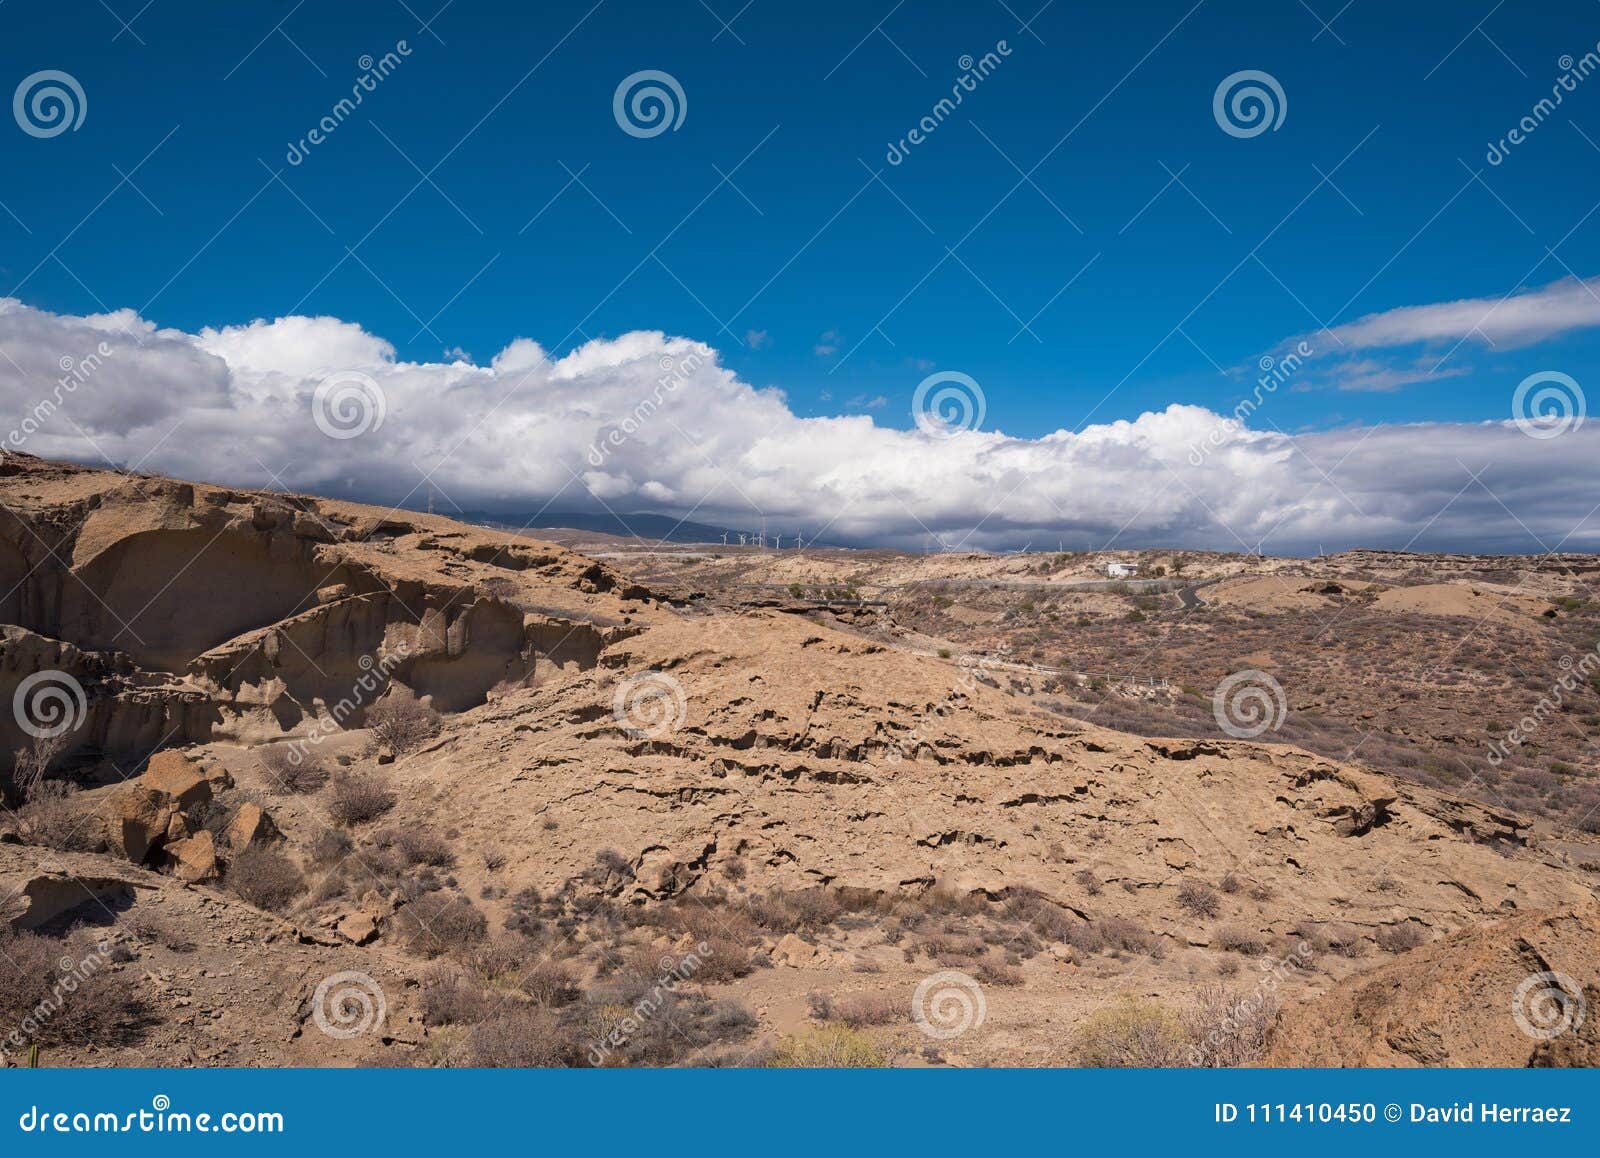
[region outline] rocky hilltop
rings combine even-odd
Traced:
[[[0,883],[12,961],[57,962],[63,943],[97,955],[96,985],[118,1009],[117,1032],[89,1036],[58,1020],[34,1031],[50,1063],[263,1064],[1073,1063],[1136,1040],[1171,1048],[1132,1061],[1217,1064],[1255,1059],[1273,1030],[1272,1062],[1458,1063],[1515,1058],[1511,997],[1531,956],[1508,958],[1472,986],[1427,991],[1435,1008],[1505,993],[1504,1015],[1460,1022],[1425,1049],[1354,1051],[1347,1009],[1422,992],[1423,976],[1482,958],[1478,938],[1587,921],[1600,846],[1544,842],[1525,817],[1293,748],[1256,742],[1138,737],[1053,716],[986,663],[918,654],[813,607],[726,609],[668,597],[604,564],[553,544],[407,512],[52,464],[18,455],[0,462],[0,686],[9,814],[0,824]],[[955,987],[957,1032],[942,1024],[928,985]],[[1596,956],[1572,953],[1561,967],[1594,985]],[[1226,1049],[1196,1017],[1227,1006]],[[52,979],[23,976],[14,991],[48,992]],[[1258,1027],[1233,1025],[1248,1002]]]

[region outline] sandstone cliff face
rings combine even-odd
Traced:
[[[391,681],[447,712],[482,704],[489,689],[566,669],[593,666],[606,643],[626,635],[649,594],[601,566],[561,548],[470,529],[446,520],[306,498],[234,490],[57,465],[14,454],[0,464],[0,622],[11,625],[0,644],[0,694],[9,702],[21,681],[38,671],[61,670],[85,689],[87,721],[74,735],[75,757],[137,761],[162,745],[290,731],[347,697],[365,672],[379,671],[381,695]],[[27,739],[10,718],[0,719],[0,748],[8,753]],[[364,704],[355,704],[351,722],[359,724]]]

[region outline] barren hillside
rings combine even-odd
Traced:
[[[4,1021],[29,1023],[47,1064],[1069,1064],[1093,1059],[1130,1024],[1152,1025],[1179,1064],[1249,1061],[1285,1007],[1274,1062],[1300,1061],[1338,1004],[1312,1000],[1423,960],[1449,967],[1495,921],[1576,912],[1590,902],[1600,848],[1574,833],[1552,843],[1523,815],[1276,742],[1130,736],[1054,710],[1008,669],[844,621],[812,600],[710,601],[548,543],[411,513],[88,470],[13,455],[0,464],[0,669],[8,809],[0,825],[1,968],[16,973]],[[1505,1056],[1507,1027],[1491,1018],[1448,1035],[1428,1061],[1467,1062]],[[64,957],[95,962],[71,1018],[32,1018]],[[1593,955],[1563,965],[1595,983]],[[1509,968],[1483,982],[1489,990],[1521,982]]]

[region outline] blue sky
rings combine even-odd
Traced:
[[[520,5],[412,0],[201,5],[165,0],[10,0],[0,10],[0,73],[9,87],[43,68],[69,72],[86,95],[83,125],[50,138],[0,131],[0,294],[50,314],[80,316],[125,309],[184,334],[293,314],[338,317],[392,343],[397,360],[422,363],[462,356],[481,366],[520,336],[557,358],[589,340],[653,329],[709,344],[743,384],[781,389],[794,416],[870,414],[876,426],[912,430],[912,392],[931,370],[960,371],[982,385],[987,429],[1029,440],[1185,403],[1226,414],[1249,389],[1257,360],[1294,338],[1402,307],[1502,297],[1600,273],[1600,76],[1581,83],[1497,165],[1484,156],[1600,37],[1600,6],[1577,0],[1540,4],[1536,20],[1488,0],[1472,3],[1097,3],[910,0],[860,4],[725,0]],[[1295,379],[1252,426],[1294,434],[1399,423],[1503,421],[1518,381],[1553,368],[1582,379],[1600,340],[1592,320],[1506,341],[1459,335],[1352,350]],[[619,81],[646,68],[670,73],[686,96],[682,126],[645,139],[621,131],[612,110]],[[1224,133],[1212,113],[1218,82],[1241,69],[1269,72],[1286,96],[1282,124],[1252,137]],[[976,59],[1006,43],[1000,63],[898,165],[884,159]],[[403,42],[404,59],[296,165],[285,158],[376,59]]]

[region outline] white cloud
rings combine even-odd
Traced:
[[[1600,549],[1600,521],[1585,522],[1600,486],[1600,423],[1546,441],[1525,437],[1510,422],[1382,426],[1291,436],[1232,424],[1203,408],[1177,405],[1131,418],[1025,440],[990,430],[948,437],[878,425],[871,415],[800,418],[778,390],[754,388],[721,365],[715,351],[683,338],[644,331],[595,340],[554,361],[534,342],[519,338],[485,364],[398,362],[390,344],[338,318],[288,318],[189,334],[162,329],[127,312],[93,317],[59,316],[0,300],[0,394],[12,424],[0,423],[0,445],[46,456],[121,463],[234,485],[264,485],[276,474],[293,489],[420,507],[428,469],[442,494],[464,509],[507,513],[580,509],[655,510],[740,528],[768,521],[848,541],[927,547],[935,537],[972,547],[1064,540],[1075,546],[1162,544],[1301,550],[1357,544],[1522,549],[1553,548]],[[385,399],[384,423],[355,438],[330,438],[313,419],[314,393],[325,373],[355,371],[372,379]],[[102,341],[108,351],[79,382],[63,387],[60,358],[87,359]]]
[[[1572,330],[1600,326],[1600,278],[1585,281],[1570,277],[1537,289],[1502,297],[1488,297],[1397,308],[1363,317],[1328,331],[1346,347],[1357,349],[1387,348],[1411,344],[1475,339],[1503,349],[1528,345]]]

